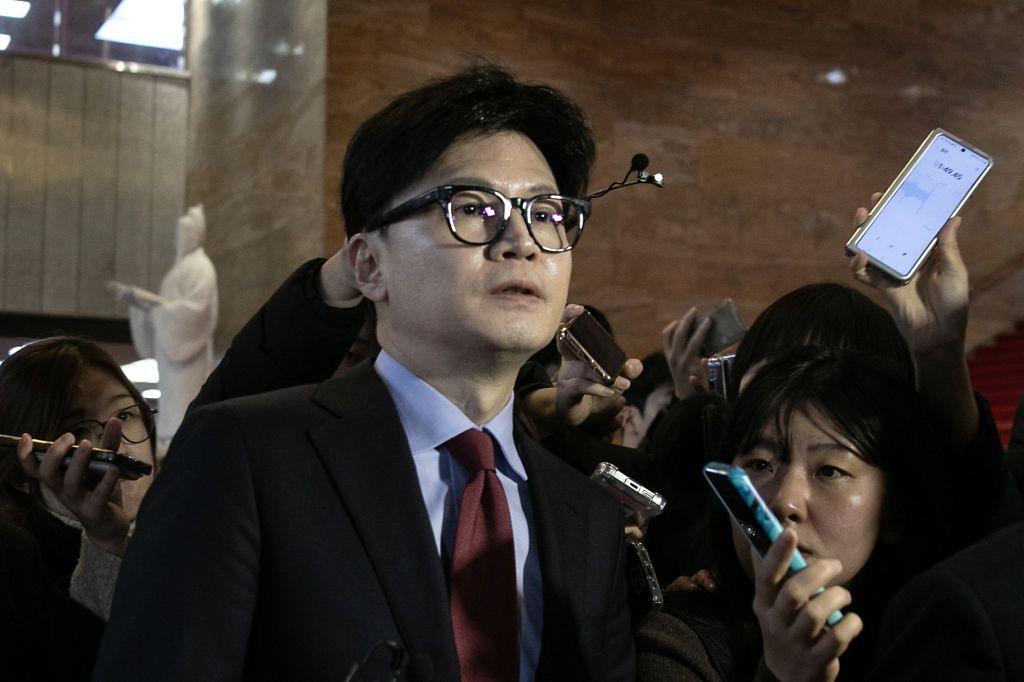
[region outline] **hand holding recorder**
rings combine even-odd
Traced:
[[[620,414],[625,404],[621,395],[644,368],[638,359],[629,359],[591,315],[581,305],[569,304],[565,309],[557,339],[562,361],[555,383],[556,391],[555,401],[557,413],[571,426],[600,423],[607,423],[609,431],[616,429],[621,422]]]
[[[52,443],[41,457],[35,452],[33,440],[26,434],[21,437],[16,448],[19,461],[25,472],[42,483],[45,490],[77,518],[94,544],[114,554],[123,555],[128,539],[130,520],[123,508],[119,480],[122,471],[116,466],[109,466],[99,475],[89,469],[94,446],[86,439],[75,446],[72,434],[65,434]],[[113,452],[120,445],[122,422],[112,418],[105,427],[100,446]]]

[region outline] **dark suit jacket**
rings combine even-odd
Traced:
[[[1007,450],[1008,463],[1018,489],[1024,492],[1024,395],[1020,396],[1015,413],[1010,438]]]
[[[457,679],[458,673],[444,577],[408,445],[390,394],[368,362],[339,379],[205,406],[191,414],[177,433],[164,469],[143,503],[136,533],[126,555],[95,674],[97,680],[343,679],[350,668],[379,640],[397,640],[410,652],[410,679]],[[517,444],[529,477],[544,585],[544,631],[538,677],[546,679],[629,679],[633,676],[634,656],[626,601],[621,508],[604,492],[518,432]]]
[[[881,649],[872,680],[950,680],[963,681],[1024,679],[1024,591],[1020,590],[1022,564],[1024,557],[1024,523],[1018,523],[1004,529],[942,562],[907,584],[889,604],[879,639]]]

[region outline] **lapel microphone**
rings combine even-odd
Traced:
[[[633,155],[629,169],[621,181],[612,182],[608,187],[603,190],[586,195],[586,199],[591,200],[601,197],[614,190],[639,184],[649,184],[663,189],[663,175],[659,172],[651,174],[647,170],[650,161],[648,156],[642,153],[638,153]],[[635,173],[635,179],[629,179]]]
[[[644,182],[655,185],[659,187],[663,187],[663,177],[661,173],[649,174],[646,170],[649,164],[649,158],[646,154],[638,153],[632,157],[630,170],[627,176],[631,173],[635,171],[640,182]]]

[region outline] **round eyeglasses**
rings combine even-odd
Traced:
[[[77,443],[86,438],[94,444],[99,443],[108,422],[112,419],[117,419],[122,422],[122,439],[128,443],[137,444],[144,442],[152,437],[155,427],[153,417],[158,411],[143,404],[134,404],[127,407],[121,408],[106,421],[86,420],[77,423],[68,430],[74,437]]]
[[[541,250],[550,253],[559,253],[571,250],[578,241],[591,210],[590,200],[551,194],[540,195],[526,199],[506,196],[494,189],[468,185],[444,185],[413,198],[388,211],[367,231],[375,230],[399,221],[431,204],[439,204],[444,212],[450,232],[458,241],[473,245],[485,245],[496,241],[508,225],[514,208],[520,210],[530,235]]]

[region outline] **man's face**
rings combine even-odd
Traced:
[[[381,274],[383,305],[379,305],[381,346],[409,352],[456,352],[479,357],[496,353],[527,356],[544,346],[553,336],[566,301],[571,270],[570,253],[543,253],[532,239],[520,212],[514,209],[508,226],[497,241],[481,247],[460,243],[450,234],[442,208],[435,204],[402,221],[391,225],[385,234],[369,234],[366,239],[374,241]],[[552,172],[538,148],[520,133],[504,132],[467,138],[453,144],[422,179],[395,198],[392,206],[443,184],[469,184],[493,188],[508,197],[528,197],[558,191]]]

